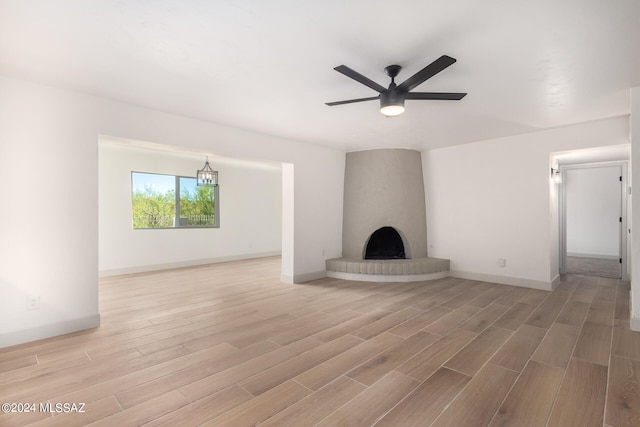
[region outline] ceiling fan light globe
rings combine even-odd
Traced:
[[[384,115],[388,117],[391,117],[396,116],[402,114],[405,110],[404,106],[402,105],[387,105],[382,107],[381,106],[380,112]]]

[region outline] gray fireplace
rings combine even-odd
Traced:
[[[346,157],[343,226],[343,257],[354,259],[406,259],[427,257],[427,238],[425,197],[421,155],[419,151],[403,149],[380,149],[347,153]],[[387,248],[376,246],[374,254],[367,255],[367,245],[373,241],[378,246],[378,240],[389,243]]]

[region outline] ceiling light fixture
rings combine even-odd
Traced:
[[[205,166],[201,169],[197,170],[197,186],[215,187],[218,186],[218,171],[213,170],[210,165],[208,161],[208,157],[207,155]]]
[[[380,112],[384,115],[388,117],[396,116],[402,114],[405,110],[404,103],[405,99],[402,93],[396,90],[389,90],[380,94],[380,101],[381,107]]]
[[[333,69],[379,93],[377,96],[325,103],[329,106],[333,106],[375,100],[380,100],[381,107],[380,112],[388,118],[402,114],[405,110],[404,104],[406,99],[417,100],[461,100],[467,93],[427,92],[412,92],[413,89],[451,65],[457,61],[455,59],[446,55],[442,56],[413,75],[399,85],[394,82],[402,68],[400,65],[390,65],[385,68],[385,72],[391,79],[388,89],[343,64]]]

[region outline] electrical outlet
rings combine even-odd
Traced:
[[[27,310],[38,310],[40,307],[40,296],[29,296],[27,299]]]
[[[501,267],[505,267],[506,265],[506,259],[500,258],[498,261],[498,266]]]

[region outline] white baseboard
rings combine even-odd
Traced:
[[[33,328],[25,329],[7,333],[0,335],[0,348],[2,348],[43,339],[66,334],[99,327],[100,325],[100,313],[72,320],[45,325]]]
[[[573,257],[584,258],[591,258],[602,259],[613,260],[617,260],[621,257],[618,255],[607,255],[597,254],[577,253],[567,253],[567,256]]]
[[[408,275],[392,275],[370,274],[351,273],[331,271],[326,271],[326,277],[335,278],[345,280],[373,282],[409,282],[433,280],[447,277],[449,272],[445,271],[435,273]]]
[[[139,266],[105,270],[101,270],[97,273],[99,277],[106,277],[155,271],[161,270],[196,266],[217,263],[241,260],[274,256],[280,256],[282,251],[272,251],[270,252],[266,252],[235,255],[220,257],[174,262],[159,264]]]
[[[323,270],[319,271],[291,276],[289,275],[281,275],[281,282],[291,284],[298,284],[307,282],[312,280],[316,280],[322,278],[327,277],[327,273]]]
[[[559,281],[559,276],[552,281],[547,282],[529,279],[514,277],[470,272],[451,270],[448,276],[466,279],[503,284],[542,290],[552,291]]]
[[[299,274],[295,274],[293,278],[293,283],[302,283],[327,277],[327,273],[326,270],[322,270],[314,272]]]

